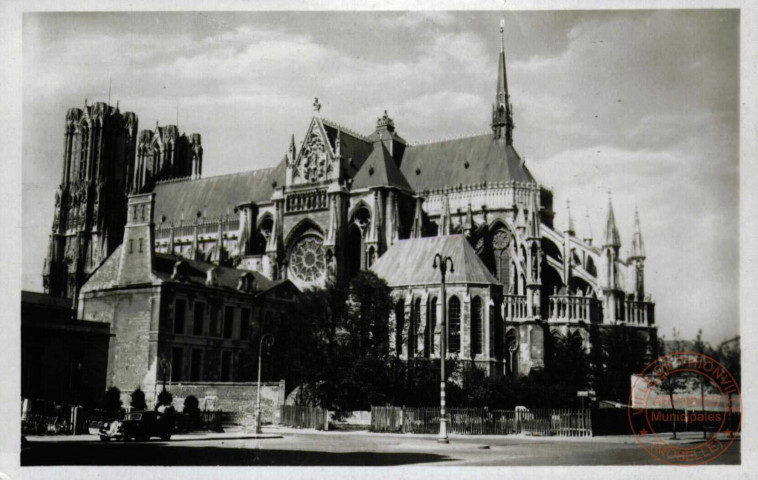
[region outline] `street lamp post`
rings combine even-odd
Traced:
[[[442,256],[439,252],[434,256],[433,268],[440,268],[441,280],[441,293],[442,319],[440,337],[441,380],[440,387],[440,428],[437,441],[440,443],[449,443],[447,431],[446,406],[446,398],[445,389],[446,383],[445,364],[447,353],[447,347],[446,343],[448,326],[447,319],[446,282],[445,284],[448,261],[450,265],[450,272],[454,273],[453,259],[449,256]]]
[[[261,375],[262,353],[264,342],[267,348],[269,348],[273,345],[275,339],[273,335],[268,332],[261,337],[259,345],[258,369],[256,403],[256,408],[255,433],[261,433],[261,419],[260,421],[261,413],[260,397],[261,383]]]

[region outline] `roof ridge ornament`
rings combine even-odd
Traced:
[[[313,110],[315,115],[320,117],[320,111],[322,106],[319,101],[318,98],[319,97],[314,97]]]

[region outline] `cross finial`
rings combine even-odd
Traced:
[[[313,105],[313,109],[317,114],[320,113],[321,105],[319,102],[318,97],[315,97]]]
[[[504,52],[504,26],[505,22],[504,19],[501,19],[500,25],[501,45],[501,52]]]

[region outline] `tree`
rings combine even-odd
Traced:
[[[195,415],[199,415],[200,411],[198,398],[193,395],[189,395],[184,399],[183,406],[183,413],[193,416]]]
[[[147,406],[144,393],[138,386],[132,393],[130,397],[130,403],[131,407],[135,410],[146,410]]]
[[[369,271],[362,271],[349,282],[347,295],[349,300],[346,318],[346,328],[349,334],[349,338],[353,345],[357,356],[372,355],[378,357],[383,357],[387,355],[389,350],[389,317],[394,305],[390,289],[385,281]]]
[[[389,317],[392,310],[393,301],[387,283],[371,272],[360,272],[347,283],[327,285],[324,289],[304,291],[291,319],[287,342],[287,384],[300,386],[303,401],[335,410],[345,409],[353,405],[365,405],[370,401],[380,401],[392,395],[371,384],[383,378],[384,385],[391,383],[387,375],[398,367],[389,360],[388,350],[389,328]]]
[[[584,340],[577,332],[567,337],[556,334],[550,336],[551,340],[547,362],[547,369],[545,375],[539,376],[550,390],[559,397],[554,397],[555,405],[569,405],[577,403],[576,391],[585,390],[589,387],[590,377],[592,366],[590,356],[584,346]]]
[[[672,416],[672,420],[673,438],[676,439],[676,410],[674,400],[674,394],[687,386],[686,376],[680,372],[673,373],[666,371],[665,366],[661,361],[661,368],[653,369],[656,383],[656,389],[661,392],[669,396],[673,415]]]
[[[718,345],[714,351],[714,356],[732,375],[738,386],[741,386],[741,357],[740,336],[726,341]],[[730,416],[730,423],[729,428],[733,431],[735,426],[732,422],[732,418],[731,413],[733,405],[733,396],[734,392],[730,392],[728,397]]]
[[[600,332],[598,336],[600,350],[595,360],[596,364],[594,365],[595,389],[600,397],[624,403],[628,401],[631,388],[630,378],[632,374],[642,371],[646,365],[648,354],[648,341],[642,332],[624,325],[618,325]]]

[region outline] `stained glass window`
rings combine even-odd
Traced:
[[[435,349],[435,339],[434,335],[436,326],[437,312],[437,299],[436,297],[431,300],[428,314],[428,318],[426,330],[426,347],[425,349],[428,354],[433,354]]]
[[[320,281],[325,277],[325,250],[323,246],[323,241],[318,237],[314,235],[308,235],[299,239],[292,249],[290,256],[290,271],[294,278],[302,282],[313,283]]]
[[[482,302],[479,297],[475,297],[471,306],[471,334],[472,354],[474,355],[483,353],[483,344],[484,334],[483,336]]]
[[[452,354],[459,353],[461,349],[460,334],[460,327],[461,315],[460,300],[453,295],[448,302],[448,353]]]

